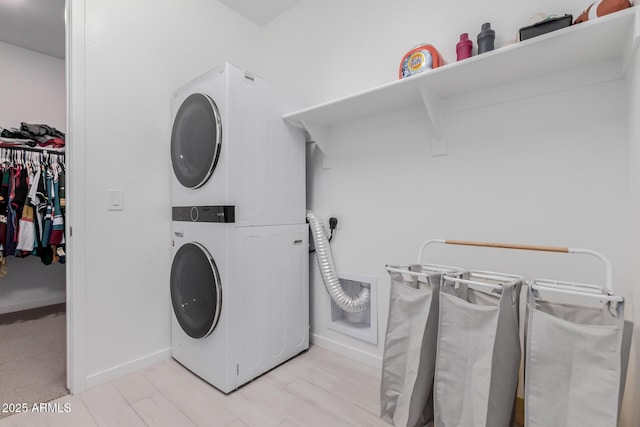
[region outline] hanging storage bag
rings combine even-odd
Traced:
[[[384,347],[380,396],[381,402],[381,417],[395,426],[412,427],[429,425],[433,420],[433,382],[435,366],[438,319],[438,305],[440,281],[443,271],[454,272],[459,270],[454,267],[415,265],[411,266],[386,266],[391,278],[389,312]]]
[[[586,307],[576,303],[576,296],[566,296],[569,289],[576,289],[574,283],[563,286],[554,285],[565,295],[564,302],[541,297],[541,293],[549,289],[549,282],[539,286],[535,280],[528,293],[527,310],[527,331],[525,389],[525,420],[527,427],[581,427],[586,426],[613,427],[617,426],[619,410],[628,358],[629,334],[623,346],[624,314],[624,303],[621,298],[617,301],[596,301],[596,306]],[[608,294],[601,292],[600,296],[608,299]]]
[[[434,395],[435,425],[439,427],[507,427],[513,425],[514,407],[521,354],[518,325],[518,312],[521,277],[504,275],[501,281],[496,273],[472,272],[463,274],[461,278],[443,277],[440,293],[439,323]],[[481,285],[494,290],[490,293],[481,289]],[[477,277],[492,278],[481,283]]]

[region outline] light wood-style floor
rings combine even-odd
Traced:
[[[288,427],[391,426],[379,418],[379,399],[380,371],[314,345],[309,351],[278,367],[229,395],[225,395],[198,378],[173,360],[167,360],[125,377],[72,396],[66,396],[51,403],[58,403],[62,412],[66,403],[71,411],[67,413],[26,413],[13,415],[0,420],[0,427],[74,427],[108,427],[151,426],[190,427],[196,426],[263,427],[275,426]]]

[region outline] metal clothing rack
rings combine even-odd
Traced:
[[[44,147],[8,147],[0,147],[0,167],[21,164],[35,164],[39,165],[58,164],[65,168],[65,153],[64,149],[60,149]]]
[[[605,267],[606,279],[605,289],[607,293],[606,295],[594,292],[595,289],[602,289],[593,286],[566,282],[560,282],[548,280],[535,280],[531,288],[570,296],[591,297],[612,302],[622,302],[625,300],[620,296],[613,295],[613,280],[612,267],[610,262],[605,256],[598,252],[593,250],[563,247],[530,245],[484,242],[457,240],[431,239],[423,243],[419,250],[417,264],[421,262],[425,248],[429,245],[436,244],[497,248],[517,250],[537,251],[548,252],[574,254],[581,254],[593,256],[602,261]]]
[[[490,425],[505,425],[511,415],[511,407],[503,413],[486,402],[511,402],[515,399],[520,358],[520,325],[518,303],[519,290],[514,294],[510,281],[528,285],[525,331],[525,399],[527,422],[551,426],[556,419],[572,419],[572,425],[579,425],[587,408],[598,408],[589,417],[599,417],[597,425],[614,425],[622,397],[630,344],[624,316],[624,298],[613,294],[613,278],[611,262],[603,255],[590,249],[454,240],[432,239],[422,243],[416,265],[385,267],[392,275],[389,318],[383,356],[383,380],[381,394],[385,419],[394,421],[418,417],[425,413],[424,408],[411,406],[418,389],[420,399],[433,390],[433,412],[436,424],[471,425],[470,418],[461,407],[487,408],[485,424]],[[449,274],[422,262],[425,247],[434,244],[587,255],[600,259],[606,269],[606,287],[545,279],[523,280],[521,276],[474,270],[455,270]],[[504,322],[486,317],[473,317],[474,313],[488,313],[485,296],[479,305],[466,298],[467,290],[474,287],[485,294],[501,293],[498,317],[503,313]],[[413,283],[433,271],[441,273],[440,287],[420,287],[415,293]],[[417,297],[439,292],[439,306],[414,307]],[[590,379],[578,388],[564,389],[576,372]],[[477,380],[468,366],[491,373],[488,381]],[[468,393],[459,380],[460,376],[474,379],[474,393]],[[499,348],[500,363],[492,364],[497,358],[477,357]],[[456,283],[469,286],[457,295]],[[469,304],[454,304],[455,298],[466,299]],[[417,351],[409,349],[409,342],[415,339]],[[406,381],[413,381],[411,389],[402,388]],[[424,374],[421,381],[416,380],[421,369]],[[404,350],[408,357],[397,357]],[[417,353],[417,362],[409,358]],[[618,363],[621,370],[612,369]],[[428,324],[435,319],[436,326]]]

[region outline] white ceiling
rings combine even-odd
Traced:
[[[8,43],[62,59],[65,57],[65,21],[64,16],[65,0],[0,0],[0,41]]]
[[[65,59],[65,22],[64,18],[65,0],[0,0],[0,41],[15,45],[61,59]],[[303,0],[217,0],[234,10],[261,27]]]
[[[263,26],[298,3],[303,0],[219,0],[219,1],[260,26]]]

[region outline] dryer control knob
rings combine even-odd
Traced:
[[[195,222],[198,220],[199,216],[199,212],[197,207],[195,205],[193,208],[192,206],[190,213],[191,219],[194,223]]]

